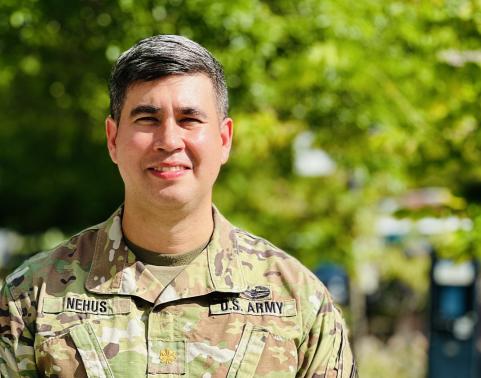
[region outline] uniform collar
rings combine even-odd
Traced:
[[[121,207],[105,222],[100,226],[95,244],[95,249],[91,268],[85,284],[87,291],[98,294],[137,296],[151,303],[159,304],[181,299],[204,295],[214,292],[240,293],[247,289],[237,246],[236,229],[213,207],[214,230],[211,239],[204,252],[200,253],[170,284],[165,287],[152,275],[127,247],[122,234],[121,221],[123,208]]]

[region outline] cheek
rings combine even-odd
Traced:
[[[145,133],[139,133],[130,136],[129,138],[123,138],[117,146],[117,163],[121,171],[126,172],[132,169],[136,170],[138,165],[143,158],[152,146],[152,138],[151,134]]]
[[[219,134],[211,132],[209,133],[201,133],[195,139],[190,139],[190,145],[187,149],[191,159],[194,161],[194,166],[200,167],[199,174],[205,175],[208,177],[217,177],[222,161],[222,142]]]
[[[153,141],[153,134],[151,133],[135,133],[128,141],[128,146],[133,149],[137,149],[142,150],[149,148],[152,145]]]
[[[191,149],[195,151],[201,159],[215,159],[216,154],[219,152],[222,144],[221,138],[219,133],[214,132],[211,130],[203,130],[190,138],[190,144],[192,147]]]
[[[142,153],[146,152],[152,146],[153,140],[152,134],[146,133],[138,133],[133,135],[129,138],[125,138],[120,146],[121,154],[125,156],[130,156],[130,158],[134,158],[138,156],[140,157]]]

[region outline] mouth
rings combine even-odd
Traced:
[[[178,165],[179,166],[168,166],[154,167],[148,169],[155,171],[156,172],[175,172],[182,171],[188,169],[187,167]]]
[[[191,168],[185,165],[181,164],[162,164],[155,166],[149,167],[148,170],[154,176],[161,179],[166,180],[173,180],[184,176],[187,172],[191,171]]]

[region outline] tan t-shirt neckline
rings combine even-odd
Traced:
[[[125,243],[131,251],[135,254],[136,258],[144,264],[145,268],[149,270],[154,276],[158,280],[165,286],[166,286],[207,247],[210,239],[205,243],[199,247],[189,252],[177,254],[173,254],[161,253],[143,248],[133,243],[124,236]]]

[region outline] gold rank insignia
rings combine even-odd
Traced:
[[[162,349],[160,352],[160,362],[167,365],[172,363],[175,361],[177,356],[175,351],[174,351],[170,349]]]

